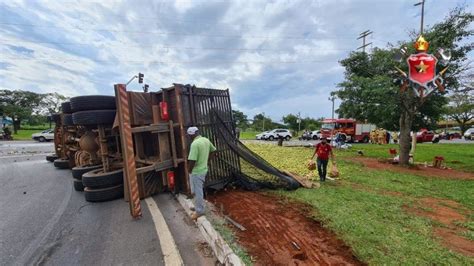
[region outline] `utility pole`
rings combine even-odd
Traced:
[[[424,19],[424,8],[425,0],[423,0],[420,2],[413,5],[415,6],[419,6],[420,4],[422,9],[421,12],[421,18],[420,35],[424,34],[423,33],[423,29]]]
[[[298,135],[301,130],[301,123],[300,112],[298,112],[298,116],[297,120],[298,124]]]
[[[371,42],[366,44],[366,37],[374,32],[371,31],[369,30],[366,31],[362,32],[358,38],[357,38],[358,40],[362,38],[363,42],[363,45],[358,48],[357,49],[357,50],[362,49],[365,54],[365,47],[366,47],[373,43]]]
[[[334,104],[336,96],[332,96],[327,99],[331,101],[332,101],[332,119],[334,119]]]
[[[261,131],[265,131],[265,114],[266,113],[262,112],[263,118],[263,130]]]

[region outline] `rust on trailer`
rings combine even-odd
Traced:
[[[102,160],[102,164],[104,173],[109,172],[110,170],[109,153],[108,155],[107,139],[105,134],[105,130],[103,125],[98,125],[98,135],[99,139],[100,153]]]
[[[126,90],[126,86],[123,84],[117,84],[114,86],[117,104],[117,111],[119,119],[119,124],[122,146],[122,155],[124,159],[124,182],[126,190],[125,193],[129,198],[129,204],[132,217],[136,218],[140,218],[142,214],[139,195],[139,190],[138,186],[136,169],[133,146],[133,142],[130,121],[130,115],[128,97]]]

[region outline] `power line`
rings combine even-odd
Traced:
[[[250,39],[278,39],[311,40],[320,40],[321,38],[328,39],[350,39],[352,38],[332,37],[321,36],[317,37],[315,36],[311,37],[293,36],[270,36],[248,35],[230,35],[210,34],[194,33],[172,32],[146,31],[123,30],[105,29],[90,29],[82,28],[78,26],[64,27],[52,25],[21,24],[19,23],[10,23],[0,22],[0,25],[6,25],[26,27],[47,28],[70,29],[75,29],[85,31],[111,32],[129,33],[140,34],[147,34],[181,36],[197,36],[201,37],[222,38]]]
[[[188,50],[213,50],[236,51],[285,51],[292,50],[289,48],[285,49],[253,48],[237,48],[215,47],[193,47],[177,46],[167,45],[157,46],[157,44],[146,43],[142,43],[135,45],[126,44],[126,43],[122,41],[117,41],[123,44],[107,44],[107,48],[112,46],[117,47],[141,47],[139,48],[148,47],[154,47],[165,50],[167,49]],[[9,41],[13,44],[22,43],[41,43],[59,45],[69,45],[86,46],[93,45],[93,43],[62,42],[42,41],[13,40],[5,39],[0,39],[0,44],[6,45],[10,45]],[[310,48],[306,49],[302,49],[299,51],[305,51],[309,52],[314,51],[349,51],[351,50],[348,48],[330,49],[322,48]]]
[[[369,30],[362,32],[357,39],[361,39],[362,37],[363,41],[363,45],[358,48],[357,49],[357,50],[362,49],[363,49],[363,53],[365,53],[365,47],[366,47],[372,44],[372,42],[371,42],[367,44],[366,43],[366,37],[374,32],[371,31]]]

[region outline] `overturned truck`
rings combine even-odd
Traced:
[[[229,90],[220,90],[201,88],[189,85],[176,84],[156,92],[143,92],[127,91],[125,84],[116,84],[115,89],[114,109],[110,106],[106,122],[92,115],[91,108],[102,106],[102,102],[91,101],[90,105],[85,104],[88,98],[92,100],[102,96],[81,96],[70,99],[73,107],[78,100],[89,107],[72,113],[73,118],[78,116],[77,112],[83,112],[80,119],[73,119],[73,124],[81,135],[74,138],[79,144],[74,152],[76,159],[82,155],[88,160],[74,160],[73,176],[76,182],[82,181],[87,201],[99,201],[117,198],[123,195],[130,205],[131,215],[138,218],[141,214],[140,199],[168,190],[176,193],[192,194],[189,179],[187,155],[191,140],[186,135],[186,127],[197,126],[201,134],[211,140],[217,148],[217,154],[209,163],[209,170],[205,185],[207,189],[219,190],[230,184],[236,184],[247,189],[272,188],[283,187],[289,189],[297,188],[299,184],[295,179],[275,168],[242,144],[235,136],[235,125],[232,114]]]

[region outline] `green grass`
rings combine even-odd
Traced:
[[[260,133],[262,132],[249,131],[247,132],[241,132],[240,135],[240,139],[243,140],[248,140],[255,139],[255,136]]]
[[[430,197],[454,200],[472,213],[474,209],[474,181],[438,179],[381,170],[373,170],[365,168],[359,163],[350,160],[351,153],[337,151],[338,165],[341,175],[341,180],[337,182],[327,182],[318,189],[299,189],[295,191],[276,191],[279,195],[308,204],[313,207],[314,218],[320,221],[353,248],[355,255],[364,262],[377,265],[382,264],[410,265],[429,264],[454,265],[468,265],[474,263],[474,259],[452,251],[444,247],[433,234],[433,229],[438,223],[427,218],[414,215],[406,211],[405,208],[419,205],[420,199]],[[292,148],[267,145],[249,144],[250,148],[279,168],[289,168],[302,176],[310,173],[306,168],[306,162],[314,150],[306,148]],[[473,153],[462,147],[447,145],[436,145],[446,153],[445,157],[451,154]],[[376,157],[388,155],[388,147],[378,148],[375,144],[363,151]],[[463,226],[468,231],[462,235],[467,239],[472,239],[474,215],[469,215]],[[432,155],[435,151],[428,144],[419,146],[419,157]],[[466,163],[472,159],[461,159]],[[399,196],[388,192],[399,192]],[[356,150],[369,145],[354,148]]]
[[[421,163],[427,162],[428,164],[432,163],[434,157],[439,155],[444,156],[446,165],[451,168],[469,172],[474,172],[474,144],[435,144],[427,143],[425,144],[417,144],[414,158],[416,162]],[[392,148],[399,150],[399,146],[394,144],[386,145],[374,145],[362,144],[360,145],[354,145],[350,151],[338,153],[342,156],[352,156],[357,150],[361,150],[364,152],[364,156],[376,158],[390,158],[389,149]]]
[[[17,131],[17,134],[13,134],[13,139],[16,140],[30,140],[32,139],[31,136],[33,133],[37,133],[47,129],[49,129],[49,124],[43,124],[45,125],[32,126],[22,125],[21,129]],[[52,128],[54,128],[54,124],[52,124]]]

